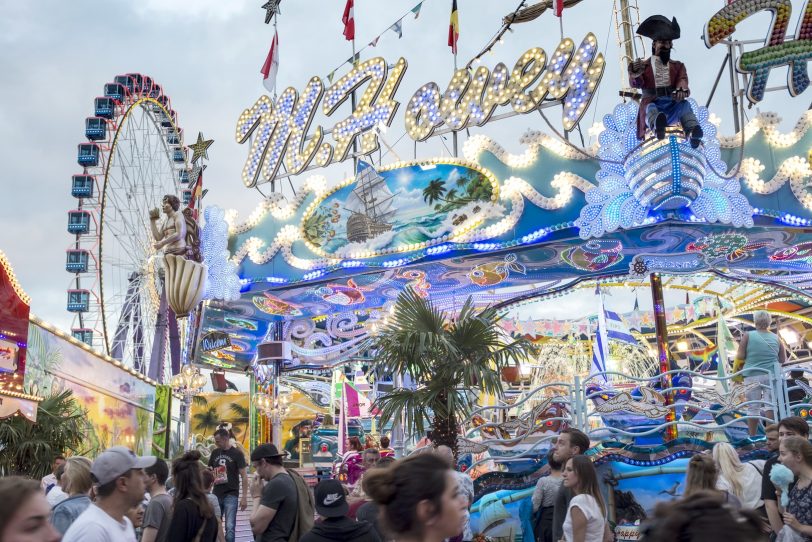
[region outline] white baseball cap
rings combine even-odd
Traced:
[[[91,468],[91,474],[101,486],[113,481],[119,477],[125,475],[130,469],[142,469],[153,465],[156,461],[156,457],[152,456],[136,456],[132,451],[125,447],[121,446],[114,446],[101,453],[94,461]]]

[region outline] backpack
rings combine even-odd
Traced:
[[[302,536],[311,530],[314,526],[315,513],[314,498],[312,493],[306,481],[297,471],[290,469],[285,470],[290,475],[294,482],[296,488],[298,500],[297,513],[293,528],[288,542],[298,542]]]

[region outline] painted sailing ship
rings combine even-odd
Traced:
[[[359,160],[356,178],[356,185],[346,202],[345,207],[351,214],[346,223],[347,238],[351,243],[364,242],[386,232],[391,231],[393,227],[392,219],[396,210],[393,206],[393,200],[395,196],[388,188],[385,181],[370,164]]]

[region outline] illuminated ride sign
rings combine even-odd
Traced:
[[[273,180],[283,162],[289,175],[301,173],[312,164],[320,168],[347,159],[355,141],[360,140],[360,154],[368,154],[380,148],[376,128],[380,125],[390,126],[400,104],[394,97],[408,66],[402,57],[390,68],[382,57],[362,61],[325,91],[321,78],[312,77],[301,93],[291,87],[286,88],[274,102],[267,96],[262,96],[239,116],[235,140],[244,144],[253,134],[250,151],[242,172],[243,183],[249,188]],[[570,38],[563,39],[548,62],[546,51],[537,47],[529,49],[516,62],[511,71],[501,62],[491,70],[481,65],[472,72],[465,68],[456,71],[444,93],[434,81],[423,85],[410,99],[405,110],[405,130],[416,142],[430,138],[437,128],[444,125],[455,131],[486,124],[499,106],[510,105],[516,114],[526,114],[535,111],[544,100],[562,101],[562,122],[565,130],[573,129],[586,111],[604,71],[604,57],[598,52],[596,37],[589,32],[578,47]],[[357,90],[367,84],[350,116],[338,121],[329,132],[333,142],[326,141],[327,132],[321,125],[309,130],[319,105],[328,118]]]
[[[765,40],[765,46],[756,50],[743,53],[739,58],[737,68],[739,72],[751,74],[747,92],[748,100],[753,104],[763,99],[771,70],[784,65],[789,67],[787,86],[790,95],[794,97],[803,92],[809,85],[807,62],[812,59],[812,3],[807,0],[801,9],[802,14],[794,39],[789,34],[789,23],[792,7],[791,0],[735,0],[716,13],[705,26],[704,39],[707,47],[712,47],[732,35],[736,29],[736,24],[762,11],[766,11],[772,14],[772,22]]]

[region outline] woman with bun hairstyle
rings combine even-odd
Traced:
[[[200,463],[201,455],[196,451],[188,451],[180,458],[174,460],[172,465],[173,481],[175,489],[173,512],[167,539],[176,542],[216,542],[219,523],[209,500],[203,487],[201,470],[205,467]]]
[[[385,468],[370,469],[363,480],[363,488],[369,498],[379,505],[381,526],[389,538],[402,542],[440,542],[461,533],[467,505],[459,490],[456,479],[448,464],[444,459],[433,454],[420,454],[396,462]]]

